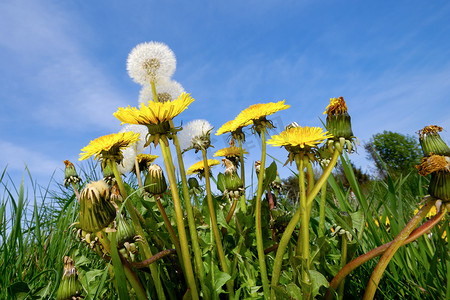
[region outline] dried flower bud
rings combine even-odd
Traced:
[[[80,299],[81,291],[81,286],[78,280],[78,276],[73,259],[68,256],[64,256],[64,269],[62,279],[59,287],[57,292],[56,299],[59,300],[65,300]]]

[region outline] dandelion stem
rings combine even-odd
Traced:
[[[261,129],[262,149],[260,170],[258,176],[258,186],[256,199],[255,212],[255,228],[256,236],[257,250],[260,268],[261,276],[263,287],[264,299],[270,299],[270,291],[265,259],[263,241],[262,233],[261,214],[261,202],[263,191],[263,184],[265,169],[266,147],[265,131]]]
[[[324,184],[321,188],[320,204],[319,213],[319,217],[318,236],[319,238],[324,236],[325,230],[325,212],[326,200],[326,196],[327,184]]]
[[[229,274],[229,269],[226,260],[218,227],[217,222],[211,191],[210,177],[210,173],[209,169],[207,156],[206,149],[202,149],[205,176],[205,180],[207,196],[207,202],[210,215],[211,225],[211,229],[213,233],[218,254],[220,263],[222,267],[223,272]],[[233,283],[231,280],[227,282],[227,288],[230,295],[230,299],[234,299]]]
[[[280,241],[279,245],[274,262],[271,285],[273,287],[277,285],[280,277],[283,257],[293,232],[295,229],[300,219],[301,208],[299,207],[287,226],[284,232]],[[332,159],[328,165],[325,169],[322,175],[306,198],[306,203],[312,202],[320,189],[325,183],[332,170],[336,164],[341,151],[335,150]],[[275,296],[274,290],[272,290],[272,296]]]
[[[73,188],[74,192],[79,203],[80,203],[81,199],[80,201],[80,195],[77,187],[75,183],[73,182],[71,182],[71,184]]]
[[[363,300],[371,300],[374,296],[378,286],[379,281],[380,281],[385,269],[396,252],[414,229],[426,215],[434,204],[436,200],[430,200],[425,204],[396,237],[392,242],[392,243],[380,259],[371,276],[367,285]]]
[[[342,268],[346,265],[347,261],[347,248],[348,250],[347,238],[346,234],[343,234],[341,237],[341,258],[340,267]],[[345,277],[340,284],[338,290],[339,299],[343,299],[345,283]]]
[[[197,268],[197,272],[203,294],[203,299],[210,299],[209,290],[206,285],[204,280],[205,272],[203,267],[202,254],[198,240],[198,234],[195,222],[191,200],[186,175],[184,164],[182,157],[182,153],[178,138],[175,133],[173,136],[173,141],[176,149],[179,169],[182,183],[183,195],[186,210],[187,214],[188,224],[196,266]],[[172,119],[170,122],[171,128],[175,128]]]
[[[245,187],[246,188],[245,182],[245,178],[244,159],[244,153],[242,145],[242,141],[240,137],[238,137],[238,141],[240,152],[239,159],[240,159],[241,179],[241,180],[243,184],[244,192],[242,196],[240,197],[241,203],[241,211],[245,214],[247,210],[246,203]]]
[[[146,259],[153,256],[151,250],[147,241],[145,238],[145,233],[141,225],[137,214],[136,213],[135,208],[128,197],[124,184],[120,175],[117,169],[116,164],[114,160],[110,160],[109,162],[112,169],[118,185],[121,195],[124,200],[125,206],[131,218],[134,227],[138,235],[142,236],[143,240],[141,243]],[[157,294],[159,299],[166,299],[160,279],[157,267],[154,263],[150,267],[151,274],[154,282]]]
[[[176,221],[180,243],[183,261],[185,268],[186,276],[191,292],[192,299],[199,299],[197,288],[191,262],[190,257],[187,238],[185,227],[183,219],[183,213],[176,180],[174,167],[170,149],[166,144],[166,141],[168,145],[167,139],[165,139],[160,143],[167,173],[175,209]]]

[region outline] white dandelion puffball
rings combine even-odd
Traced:
[[[199,120],[194,120],[186,124],[186,126],[183,126],[183,130],[179,133],[179,140],[181,149],[185,150],[192,146],[192,142],[195,138],[200,137],[206,134],[211,131],[213,127],[211,125],[207,120],[201,119],[197,119]]]
[[[122,174],[126,174],[132,171],[135,163],[136,156],[144,151],[144,146],[146,137],[148,130],[145,125],[137,125],[133,124],[131,125],[127,125],[119,132],[124,132],[131,131],[140,134],[139,141],[132,144],[128,147],[122,151],[123,159],[121,162],[116,164],[118,171]]]
[[[174,73],[176,66],[176,60],[175,55],[169,47],[163,43],[155,42],[149,42],[147,43],[142,43],[136,46],[129,54],[127,62],[127,68],[129,75],[134,81],[143,85],[148,84],[152,81],[156,83],[163,79],[169,79]]]
[[[171,80],[161,80],[156,87],[156,90],[159,102],[165,102],[175,100],[185,91],[181,84],[175,81]],[[154,101],[153,96],[152,88],[150,84],[145,84],[142,88],[140,92],[139,99],[139,103],[143,103],[147,105],[149,101]]]

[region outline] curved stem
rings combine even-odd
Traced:
[[[396,252],[402,245],[403,243],[413,230],[420,222],[426,215],[434,204],[436,200],[432,200],[427,202],[396,237],[392,242],[392,243],[380,259],[372,274],[367,286],[363,299],[368,300],[373,299],[379,283],[383,274],[385,269]]]
[[[147,241],[145,238],[145,233],[141,225],[137,214],[136,213],[135,208],[128,197],[126,190],[121,177],[117,169],[115,161],[111,160],[110,165],[114,173],[116,181],[119,187],[120,192],[124,201],[126,208],[131,218],[134,227],[138,235],[140,235],[144,240],[140,243],[143,249],[146,258],[153,256],[151,250]],[[156,265],[151,265],[150,268],[151,273],[155,286],[158,298],[162,299],[166,299],[160,279],[157,267]]]
[[[79,203],[80,203],[80,194],[76,185],[74,182],[71,182],[71,184],[73,188],[73,190]]]
[[[243,184],[244,192],[242,196],[240,197],[241,203],[241,211],[245,214],[247,210],[246,201],[246,196],[245,189],[246,187],[245,182],[245,178],[244,159],[244,151],[242,146],[242,142],[241,138],[238,138],[238,142],[240,151],[240,157],[239,155],[240,162],[241,180]]]
[[[132,266],[136,268],[143,268],[147,267],[151,264],[158,260],[163,258],[168,255],[172,254],[176,254],[178,252],[174,249],[166,249],[145,260],[146,261],[138,262],[131,262]]]
[[[337,288],[347,275],[355,269],[360,266],[364,263],[384,253],[391,246],[393,242],[391,241],[372,250],[356,258],[344,266],[336,275],[330,283],[330,286],[325,296],[325,299],[328,300],[332,299],[332,291],[336,290]],[[413,231],[409,236],[403,243],[405,245],[415,240],[433,228],[437,224],[440,222],[445,215],[446,211],[446,207],[442,207],[440,211],[432,218],[428,221]]]
[[[263,184],[265,169],[266,147],[265,132],[263,129],[261,132],[262,145],[262,149],[260,171],[258,175],[258,186],[256,199],[255,212],[255,226],[256,236],[257,250],[263,287],[263,291],[265,299],[269,299],[270,295],[270,291],[265,259],[263,241],[262,233],[261,214],[261,202],[263,191]]]
[[[160,143],[163,156],[168,177],[173,200],[176,218],[176,221],[179,237],[183,263],[185,268],[186,276],[191,292],[192,299],[199,299],[197,288],[191,262],[190,257],[187,238],[185,227],[183,219],[183,213],[176,180],[172,157],[170,152],[170,148],[166,144],[167,138]]]
[[[210,215],[211,225],[211,229],[213,233],[218,254],[220,263],[222,267],[222,271],[230,275],[228,265],[226,260],[218,227],[217,222],[211,191],[210,177],[210,173],[208,163],[206,150],[202,149],[203,162],[204,166],[205,177],[205,181],[207,197],[207,202]],[[230,299],[234,298],[233,284],[231,280],[227,282],[227,289],[230,294]]]
[[[280,241],[279,245],[274,262],[272,277],[271,283],[272,287],[277,285],[280,277],[283,257],[292,234],[300,219],[301,209],[299,208],[296,212],[287,226],[284,232]],[[340,152],[337,150],[335,150],[332,159],[328,165],[325,169],[322,175],[313,188],[310,193],[307,197],[306,202],[312,202],[314,198],[325,183],[332,170],[336,164],[339,157]],[[272,289],[272,294],[274,297],[274,292]]]

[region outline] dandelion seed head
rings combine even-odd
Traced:
[[[159,102],[166,102],[171,101],[178,98],[181,94],[185,92],[185,91],[181,84],[175,81],[171,80],[161,80],[156,87],[156,90]],[[152,89],[150,84],[147,84],[142,87],[139,97],[139,102],[146,105],[150,101],[154,101]]]
[[[183,126],[183,130],[180,132],[179,137],[180,147],[185,150],[192,146],[194,140],[198,138],[209,134],[213,128],[210,123],[206,120],[202,119],[197,119],[199,120],[194,120],[186,124],[186,126]]]
[[[156,83],[163,79],[169,79],[173,74],[176,67],[176,59],[174,53],[168,46],[163,43],[157,42],[149,42],[147,43],[142,43],[136,46],[129,54],[127,62],[127,68],[129,75],[134,81],[143,85],[148,84],[152,81]]]

